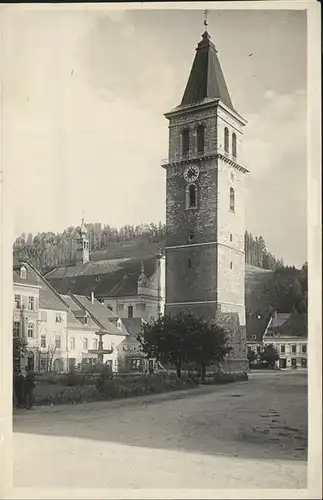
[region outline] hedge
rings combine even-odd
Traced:
[[[86,382],[77,374],[72,378],[71,376],[59,377],[62,382],[52,381],[57,379],[47,377],[47,381],[36,385],[35,394],[35,405],[44,405],[74,404],[83,402],[100,401],[125,398],[148,394],[156,394],[180,390],[195,388],[201,385],[216,385],[248,380],[248,373],[233,374],[235,373],[218,373],[208,374],[204,382],[201,382],[200,378],[195,375],[183,374],[180,380],[176,374],[157,373],[144,375],[112,376],[107,374],[103,374],[91,380],[91,384]]]

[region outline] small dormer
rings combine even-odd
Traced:
[[[20,271],[20,278],[22,279],[26,279],[27,277],[27,271],[25,266],[21,266]]]

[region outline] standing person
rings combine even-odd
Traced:
[[[33,405],[34,401],[34,390],[35,386],[34,373],[30,370],[28,366],[26,368],[25,389],[25,405],[26,409],[31,409]]]
[[[16,397],[17,405],[18,408],[22,408],[24,405],[25,385],[25,378],[22,373],[20,369],[19,369],[16,374],[14,381],[14,389]]]

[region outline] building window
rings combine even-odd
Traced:
[[[95,280],[96,278],[96,281],[100,281],[100,276],[96,276]]]
[[[231,233],[230,234],[230,242],[234,241],[233,240],[233,237]]]
[[[237,156],[237,138],[235,133],[233,133],[232,136],[232,154],[233,158],[236,158]]]
[[[229,153],[229,131],[227,127],[225,127],[224,132],[224,149],[226,153]]]
[[[42,348],[46,348],[46,335],[42,334],[40,340],[40,347]]]
[[[192,266],[192,262],[190,258],[188,260],[188,267],[191,268]]]
[[[20,331],[21,325],[20,321],[16,321],[16,319],[13,324],[13,336],[16,337],[20,337]]]
[[[88,338],[84,338],[83,341],[83,349],[86,350],[88,349]]]
[[[88,317],[86,314],[84,317],[84,324],[87,325],[88,323]]]
[[[99,340],[95,339],[93,341],[93,349],[96,350],[98,349],[98,341]]]
[[[133,318],[133,306],[128,306],[128,318],[131,319]]]
[[[34,324],[32,323],[28,323],[27,332],[28,338],[34,338]]]
[[[296,345],[292,345],[291,347],[291,351],[294,355],[297,351],[297,346]]]
[[[257,348],[257,353],[259,354],[261,351],[261,346],[258,345]]]
[[[234,212],[235,210],[235,195],[234,190],[231,186],[230,191],[230,211]]]
[[[56,323],[61,323],[63,319],[61,313],[57,312],[56,313]]]
[[[26,269],[25,267],[21,267],[20,272],[20,278],[22,279],[26,279]]]
[[[187,186],[186,191],[186,208],[196,208],[197,206],[197,189],[196,185],[192,184],[191,184]]]
[[[205,143],[205,129],[204,125],[199,125],[197,128],[197,153],[200,154],[204,153]]]
[[[307,345],[306,344],[302,344],[302,353],[305,354],[307,353]]]
[[[70,349],[73,350],[75,349],[75,339],[76,338],[72,337],[70,339]]]
[[[43,310],[41,312],[41,320],[42,322],[46,322],[47,320],[47,311]]]
[[[183,156],[187,156],[189,152],[189,151],[190,143],[189,145],[190,140],[189,133],[189,128],[188,130],[187,128],[182,131],[182,154]]]
[[[280,348],[280,350],[281,354],[285,354],[285,345],[281,345]]]
[[[28,300],[28,310],[33,311],[35,310],[35,298],[33,297],[29,297]]]
[[[19,295],[15,295],[14,297],[15,307],[16,309],[20,309],[21,307],[21,296]]]
[[[61,348],[61,339],[60,335],[56,335],[55,338],[55,344],[56,348]]]
[[[231,261],[230,263],[230,269],[234,268],[233,267],[233,263]]]
[[[189,236],[189,243],[192,243],[194,239],[194,235],[191,233]]]

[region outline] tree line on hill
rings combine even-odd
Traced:
[[[34,236],[30,233],[27,235],[24,233],[17,237],[13,245],[13,249],[14,257],[20,260],[27,259],[39,269],[45,269],[72,263],[75,258],[76,239],[78,236],[77,227],[70,226],[61,233],[45,232],[39,233]],[[87,228],[91,252],[107,249],[111,243],[136,241],[140,244],[144,245],[149,242],[160,243],[162,249],[165,244],[166,234],[166,225],[160,221],[158,224],[125,225],[120,228],[114,228],[107,224],[95,223],[85,224]],[[254,237],[251,233],[245,232],[245,241],[246,263],[258,267],[271,270],[283,267],[283,263],[282,259],[278,259],[267,250],[263,237]]]

